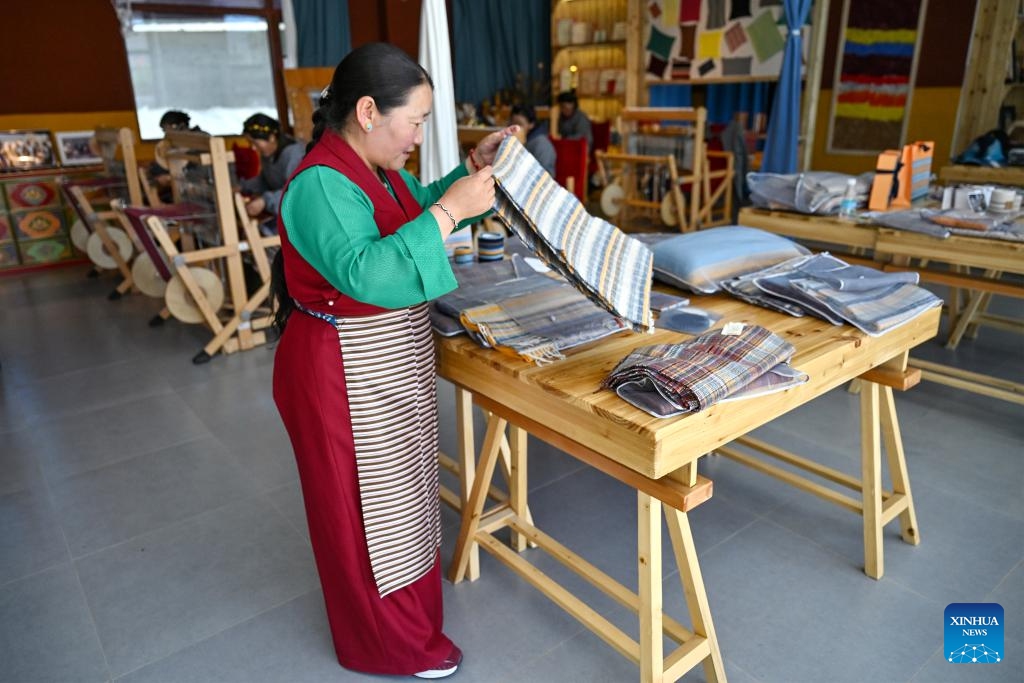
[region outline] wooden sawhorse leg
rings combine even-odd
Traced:
[[[488,414],[487,431],[482,446],[479,466],[483,469],[478,478],[473,430],[472,393],[456,386],[457,435],[459,446],[460,501],[462,510],[475,503],[478,508],[474,513],[470,531],[466,529],[468,517],[463,513],[463,525],[451,567],[450,580],[457,582],[464,578],[475,581],[479,575],[479,547],[474,540],[496,463],[500,459],[510,492],[503,506],[525,520],[532,522],[527,500],[527,435],[525,431],[492,414]],[[530,545],[525,535],[512,530],[512,543],[514,550],[521,551]],[[482,498],[477,502],[473,492],[479,490]],[[509,429],[508,439],[505,434],[506,425]]]
[[[903,541],[918,546],[920,539],[895,407],[892,388],[863,380],[860,393],[861,425],[863,524],[865,554],[865,574],[878,580],[884,575],[884,563],[882,540],[885,525],[899,515]],[[893,487],[892,493],[883,502],[881,467],[882,439],[884,444]]]
[[[956,349],[959,343],[972,324],[976,325],[976,317],[987,308],[988,303],[992,294],[976,290],[970,292],[966,305],[951,327],[951,331],[946,344],[947,349]],[[987,270],[984,274],[985,278],[995,279],[999,277],[1001,271]]]
[[[638,552],[640,649],[639,662],[641,683],[657,683],[676,680],[699,663],[703,663],[706,678],[709,683],[726,683],[726,677],[687,515],[668,506],[664,506],[675,557],[692,625],[693,638],[665,659],[663,649],[664,622],[662,584],[661,514],[663,507],[661,501],[638,490]]]

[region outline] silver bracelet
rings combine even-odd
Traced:
[[[439,202],[436,202],[432,205],[439,207],[449,218],[453,224],[453,230],[458,229],[458,223],[452,213],[443,205]]]

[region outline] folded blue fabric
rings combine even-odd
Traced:
[[[656,279],[674,286],[705,294],[717,292],[724,281],[772,266],[789,259],[810,253],[806,248],[786,238],[754,228],[739,226],[724,226],[676,236],[653,245],[653,272]]]

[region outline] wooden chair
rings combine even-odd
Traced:
[[[551,141],[555,149],[556,155],[555,178],[557,182],[579,198],[581,202],[586,200],[588,184],[588,157],[586,140],[580,139],[558,139],[552,138]]]

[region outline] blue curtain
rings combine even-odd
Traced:
[[[297,62],[299,67],[335,67],[351,49],[351,34],[347,0],[293,0],[297,39]]]
[[[546,104],[550,98],[551,29],[551,0],[455,0],[453,4],[455,97],[458,102],[478,103],[493,96],[497,90],[516,88],[518,79],[529,104]]]
[[[765,172],[784,173],[795,173],[798,166],[798,142],[800,126],[801,60],[801,27],[805,24],[813,0],[784,0],[785,17],[789,32],[787,37],[780,76],[772,108],[761,170]]]
[[[705,100],[709,123],[727,125],[737,112],[747,112],[751,115],[766,112],[772,84],[767,82],[750,82],[744,83],[708,84],[704,86]],[[687,84],[667,84],[652,86],[649,91],[649,104],[653,107],[688,107],[693,105],[692,86]]]

